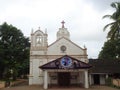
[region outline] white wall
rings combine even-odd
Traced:
[[[101,85],[105,85],[105,76],[106,75],[102,74],[100,76],[100,83]]]
[[[55,72],[49,72],[49,84],[53,84],[54,85],[58,83],[58,79],[57,81],[58,77],[57,79],[57,73]]]
[[[85,79],[84,72],[82,71],[80,72],[79,73],[80,81],[79,82],[83,84],[85,83]]]
[[[79,47],[67,40],[63,38],[61,39],[48,47],[48,51],[47,54],[50,55],[65,55],[63,54],[72,55],[84,55],[84,53],[83,49]],[[60,48],[62,45],[66,46],[67,49],[66,50],[64,54],[60,49]]]
[[[29,85],[36,84],[43,84],[43,71],[38,67],[46,63],[46,59],[32,59],[30,62],[30,74],[29,81]]]

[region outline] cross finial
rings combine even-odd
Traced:
[[[62,23],[62,28],[64,28],[64,24],[65,24],[64,20],[60,23]]]
[[[33,32],[33,27],[31,30],[31,34],[33,34],[34,30]]]
[[[40,27],[38,27],[38,30],[40,30]]]

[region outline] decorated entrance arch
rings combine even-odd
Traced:
[[[48,63],[43,65],[38,68],[41,68],[44,72],[44,89],[47,89],[48,88],[48,84],[52,85],[53,84],[52,79],[54,80],[55,78],[56,82],[56,85],[61,86],[69,86],[75,84],[79,85],[80,87],[81,85],[81,84],[86,88],[88,88],[89,87],[88,82],[88,69],[92,66],[90,65],[89,64],[76,59],[67,55],[65,55],[61,57]],[[48,82],[48,76],[49,78],[51,82]],[[77,80],[76,82],[74,81],[74,84],[73,81],[74,80]],[[84,80],[83,78],[84,76]]]

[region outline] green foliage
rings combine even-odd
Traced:
[[[107,78],[105,82],[106,82],[106,85],[111,86],[112,86],[112,78],[110,77],[108,78]]]
[[[120,38],[120,2],[115,2],[111,4],[111,8],[112,6],[115,10],[115,12],[111,15],[106,15],[102,18],[109,18],[113,20],[114,21],[108,24],[104,27],[104,30],[107,30],[105,29],[109,27],[109,29],[110,29],[108,33],[107,38],[112,39],[116,39]]]
[[[2,79],[5,74],[7,74],[5,75],[9,74],[9,71],[12,70],[13,70],[12,73],[13,73],[12,76],[14,80],[17,76],[17,72],[18,74],[21,69],[21,68],[18,67],[22,67],[24,66],[25,71],[27,67],[28,69],[28,65],[29,55],[28,51],[29,53],[29,39],[25,37],[21,31],[15,27],[11,25],[6,24],[8,23],[2,23],[4,24],[0,25],[0,57],[1,55],[0,60],[0,76]],[[12,77],[8,75],[9,76],[8,78]],[[27,72],[28,74],[28,71]]]
[[[105,45],[103,46],[101,52],[100,50],[99,57],[97,58],[102,59],[120,59],[120,39],[116,39],[118,40],[109,40],[103,44]]]
[[[113,84],[113,80],[110,76],[109,78],[107,78],[105,82],[106,82],[106,85],[114,88],[120,89],[120,86],[117,86]]]
[[[99,59],[120,59],[120,2],[114,2],[111,4],[111,8],[112,6],[115,10],[112,15],[106,15],[102,18],[109,18],[113,20],[114,21],[108,24],[104,27],[104,30],[109,27],[109,31],[107,37],[108,38],[107,42],[105,42],[103,47],[102,48],[102,49],[99,54]]]

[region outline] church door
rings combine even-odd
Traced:
[[[95,74],[93,77],[94,79],[94,83],[95,85],[99,85],[100,83],[100,75],[99,74]]]
[[[58,73],[58,85],[61,86],[69,86],[70,84],[70,73],[68,72],[62,72]]]

